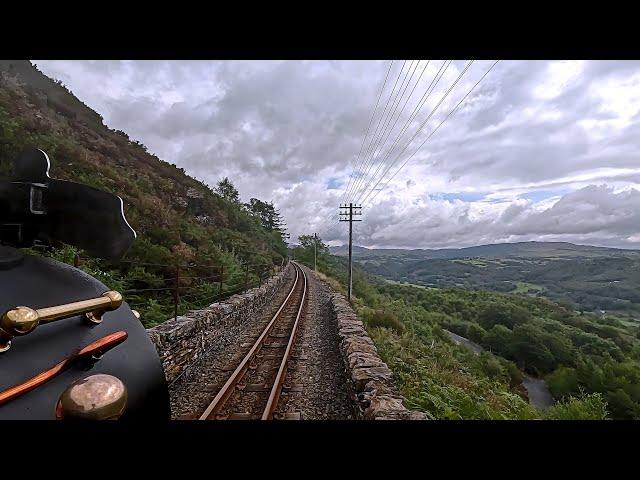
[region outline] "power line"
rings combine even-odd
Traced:
[[[437,110],[442,103],[444,101],[466,72],[474,61],[470,60],[466,65],[456,79],[443,95],[427,117],[418,128],[414,134],[404,147],[386,169],[378,181],[364,198],[366,199],[379,184],[393,166],[421,131]]]
[[[390,156],[392,152],[410,125],[416,117],[422,107],[428,100],[440,81],[446,73],[448,68],[452,62],[451,60],[447,61],[445,60],[425,91],[420,101],[416,105],[412,113],[405,123],[401,131],[396,138],[393,144],[372,176],[371,180],[367,183],[365,187],[360,189],[356,193],[361,197],[377,176],[380,170]]]
[[[345,197],[349,195],[350,191],[353,189],[361,174],[361,167],[365,164],[373,140],[377,134],[380,124],[387,110],[390,99],[394,92],[405,65],[406,63],[406,59],[402,65],[397,77],[387,99],[386,100],[384,108],[382,112],[375,123],[375,128],[370,137],[369,141],[364,148],[364,152],[360,160],[360,163],[354,167],[354,180],[349,189],[345,191]]]
[[[370,130],[381,97],[387,82],[394,60],[392,60],[389,65],[386,76],[381,89],[378,97],[365,135],[362,142],[360,150],[353,165],[354,169],[352,170],[347,188],[343,194],[342,200],[344,200],[344,196],[349,189],[351,185],[352,179],[355,172],[355,168],[358,163],[364,147],[365,142]]]
[[[405,85],[403,80],[404,89],[401,84],[402,93],[397,97],[392,106],[392,111],[385,124],[383,130],[374,147],[369,163],[362,176],[362,181],[366,182],[370,171],[374,167],[384,148],[390,135],[393,131],[409,100],[415,89],[415,85],[396,117],[396,112],[415,74],[419,65],[420,61],[417,61],[413,70]],[[362,183],[358,188],[353,190],[352,195],[355,195],[362,186]],[[393,122],[390,129],[387,128],[392,121]],[[422,72],[423,74],[426,67]]]
[[[388,184],[406,164],[438,130],[446,121],[450,117],[454,114],[463,102],[468,96],[477,86],[486,77],[499,61],[497,59],[485,73],[464,96],[449,113],[440,123],[429,135],[416,150],[411,154],[394,174],[383,186],[380,190],[379,189],[369,203],[372,203],[377,196],[379,192],[383,190]]]
[[[391,164],[385,171],[380,179],[363,199],[366,200],[375,189],[398,159],[430,119],[467,71],[470,67],[473,61],[469,61],[457,78],[447,90],[440,100],[432,110],[428,117],[424,120],[416,132]],[[387,182],[377,191],[375,196],[371,200],[370,204],[380,191],[384,189],[388,184],[406,164],[438,130],[446,121],[459,107],[468,96],[493,68],[498,62],[497,60],[472,88],[468,91],[451,111],[406,160]],[[349,243],[352,244],[352,228],[350,228],[349,235]],[[348,287],[352,286],[350,281]],[[391,152],[394,146],[388,151]]]
[[[394,86],[390,93],[389,97],[388,97],[381,117],[376,124],[376,128],[372,136],[372,140],[377,136],[380,125],[382,120],[385,116],[390,101],[396,88],[398,81],[400,78],[404,69],[407,60],[405,60],[395,81]],[[365,165],[369,156],[370,148],[372,144],[371,140],[366,150],[362,165],[363,166]],[[355,186],[359,181],[361,176],[359,167],[356,177]],[[351,194],[347,191],[347,195]]]
[[[386,144],[389,136],[395,127],[401,115],[413,94],[415,90],[426,70],[430,62],[431,61],[427,60],[426,64],[412,89],[403,106],[390,131],[385,140],[384,144]],[[371,177],[371,179],[375,178],[381,167],[384,163],[389,154],[389,151],[391,151],[395,145],[395,141],[394,143],[383,159],[378,165],[375,171]],[[364,188],[366,189],[370,184],[372,180],[369,180]],[[354,196],[359,193],[355,191]],[[400,135],[401,135],[403,130],[402,129]],[[397,137],[396,140],[397,143]]]
[[[448,61],[444,60],[440,67],[419,101],[414,108],[409,118],[394,143],[395,146],[406,130],[411,122],[414,120],[420,109],[428,99],[437,86],[441,78],[443,77],[452,61]],[[413,88],[403,107],[403,110],[417,86],[429,63],[428,60],[420,76]],[[330,225],[326,234],[329,235],[337,230],[339,224],[338,219],[335,219],[334,223]],[[323,226],[330,222],[329,218],[325,220],[321,225]],[[393,146],[384,158],[387,159],[393,148]]]
[[[351,191],[351,195],[358,188],[366,173],[369,163],[372,159],[378,144],[380,138],[384,132],[388,123],[387,108],[389,101],[393,102],[389,111],[389,115],[392,115],[392,111],[396,104],[396,100],[399,93],[413,64],[413,60],[405,74],[399,89],[394,96],[393,94],[398,81],[402,75],[402,69],[400,72],[393,89],[389,97],[382,117],[378,123],[376,130],[370,142],[361,166],[359,169],[359,175]],[[378,135],[379,128],[385,122],[379,137]],[[405,60],[403,64],[403,69],[407,61]]]
[[[399,72],[393,87],[386,101],[381,115],[378,119],[373,133],[365,150],[365,154],[360,162],[355,176],[352,174],[343,198],[353,193],[357,194],[362,188],[361,181],[367,180],[367,176],[384,150],[390,136],[393,132],[399,120],[429,64],[429,60],[422,70],[418,79],[412,88],[404,103],[402,102],[421,61],[413,61],[405,73],[398,90],[398,84],[403,73],[407,61],[405,60]],[[451,61],[443,63],[418,103],[390,149],[384,157],[382,162],[376,167],[374,176],[370,178],[364,186],[364,192],[371,183],[396,145],[419,110],[429,97],[446,71]],[[379,103],[391,69],[391,64],[380,93],[361,146],[361,153],[371,129]],[[326,233],[331,234],[337,225],[330,225]],[[402,108],[398,111],[400,104]],[[388,107],[391,101],[391,108]]]
[[[381,133],[374,145],[372,152],[367,165],[361,177],[361,181],[366,181],[369,173],[379,156],[378,154],[378,147],[380,147],[380,152],[382,151],[390,134],[397,123],[399,116],[397,116],[390,130],[387,128],[395,116],[396,112],[413,77],[416,71],[420,61],[417,61],[410,77],[407,79],[411,66],[410,66],[391,107],[390,114],[385,122]],[[406,101],[399,113],[400,116],[406,105]],[[355,194],[361,186],[354,188],[353,194]],[[403,93],[399,93],[401,89]]]
[[[393,161],[391,161],[372,189],[366,194],[365,199],[371,193],[397,161],[421,131],[438,109],[441,104],[446,98],[469,68],[473,61],[473,60],[467,63],[465,67],[455,80],[449,87],[429,114],[416,130],[414,134],[396,156]],[[364,192],[358,197],[361,198]],[[444,75],[444,71],[440,78]]]

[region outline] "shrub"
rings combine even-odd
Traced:
[[[613,418],[636,418],[639,409],[627,392],[621,389],[616,389],[618,390],[606,392],[607,404],[608,402]]]
[[[381,327],[393,330],[397,333],[402,333],[405,328],[402,322],[396,315],[391,312],[369,309],[365,309],[363,312],[363,319],[366,325],[370,327]]]
[[[602,420],[607,418],[607,403],[599,392],[575,397],[571,396],[566,400],[558,403],[546,411],[544,415],[544,419],[557,420]]]
[[[474,323],[470,323],[467,329],[466,333],[468,338],[478,343],[482,342],[486,333],[484,329],[478,325]]]
[[[509,378],[509,382],[512,387],[521,385],[523,380],[523,376],[521,370],[512,362],[503,358],[499,357]]]
[[[578,378],[575,368],[559,367],[556,371],[551,374],[547,379],[550,391],[555,398],[562,398],[570,395],[578,391]]]
[[[503,376],[505,372],[501,363],[496,357],[490,354],[483,352],[480,357],[482,370],[488,377],[493,378],[498,378]]]
[[[513,335],[510,329],[502,325],[496,325],[486,333],[484,337],[484,345],[494,352],[505,356],[509,355],[510,351],[509,347],[511,343]]]
[[[509,328],[528,322],[531,318],[531,314],[523,308],[516,305],[504,303],[499,303],[491,302],[478,314],[478,321],[483,328],[489,329],[498,324],[503,325]]]
[[[153,299],[149,299],[144,309],[145,314],[141,318],[142,321],[145,328],[149,328],[164,322],[165,321],[170,318],[171,314],[168,312],[167,308],[160,305],[157,301]]]

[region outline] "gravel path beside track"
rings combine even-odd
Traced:
[[[330,291],[328,286],[316,278],[313,271],[303,266],[308,278],[309,288],[309,296],[304,319],[294,349],[294,355],[285,380],[285,385],[291,387],[283,391],[277,412],[280,416],[298,412],[302,420],[342,420],[355,418],[348,388],[348,381],[338,345],[338,334],[337,325],[330,308]]]

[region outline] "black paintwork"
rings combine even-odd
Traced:
[[[67,385],[86,376],[99,373],[111,374],[121,379],[128,389],[128,407],[121,420],[167,420],[170,415],[167,385],[159,358],[141,323],[133,314],[127,303],[116,310],[105,313],[101,325],[89,325],[79,316],[39,326],[29,335],[14,338],[10,350],[0,355],[0,390],[14,386],[49,368],[92,341],[119,330],[125,330],[129,337],[121,344],[108,351],[90,370],[83,370],[76,365],[46,384],[0,407],[0,419],[55,419],[54,409],[58,398]],[[96,279],[73,267],[50,259],[23,254],[4,246],[0,252],[0,314],[17,306],[44,307],[97,297],[109,289]]]
[[[49,178],[49,159],[44,151],[32,148],[26,150],[15,160],[13,178],[0,181],[0,241],[17,246],[29,246],[37,239],[50,243],[54,241],[64,242],[81,248],[95,256],[105,258],[119,258],[123,256],[137,235],[126,221],[122,209],[122,200],[118,196],[82,184]]]
[[[30,147],[15,160],[12,179],[0,180],[0,244],[0,286],[0,315],[17,306],[26,306],[36,309],[98,297],[109,289],[96,279],[73,267],[50,259],[25,254],[10,246],[29,246],[37,239],[46,243],[63,242],[79,247],[98,257],[117,259],[125,253],[135,238],[135,233],[125,220],[120,197],[77,183],[52,179],[48,176],[49,160],[45,152]],[[123,303],[117,310],[105,313],[101,325],[90,324],[81,315],[42,325],[27,335],[13,338],[11,348],[0,355],[0,391],[21,383],[50,368],[83,347],[111,333],[122,330],[127,332],[129,338],[105,353],[93,366],[75,364],[54,379],[0,407],[0,419],[54,419],[57,400],[66,387],[73,382],[90,375],[100,373],[111,374],[122,380],[128,391],[128,405],[121,420],[169,420],[170,411],[167,385],[158,355],[145,330],[127,304]]]

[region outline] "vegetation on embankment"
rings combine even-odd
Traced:
[[[231,182],[223,178],[215,189],[187,175],[184,170],[149,153],[144,145],[129,138],[126,133],[109,129],[102,123],[102,117],[78,100],[64,85],[45,76],[27,61],[0,61],[0,176],[10,175],[13,160],[24,147],[31,146],[45,150],[52,161],[51,177],[83,183],[119,195],[123,200],[126,217],[138,236],[122,262],[112,263],[91,257],[68,246],[37,251],[71,264],[76,253],[80,253],[80,267],[110,287],[125,292],[125,299],[141,312],[144,325],[151,326],[172,317],[177,265],[201,265],[182,271],[179,286],[181,293],[178,313],[205,305],[215,295],[220,294],[219,271],[209,266],[223,266],[222,294],[258,281],[257,274],[281,263],[286,254],[286,244],[279,214],[272,204],[255,199],[243,205]]]
[[[461,289],[428,289],[390,284],[366,273],[356,266],[354,270],[354,306],[363,320],[383,359],[394,372],[399,390],[408,400],[407,406],[431,414],[434,418],[495,419],[527,419],[531,418],[572,419],[640,418],[640,344],[638,328],[594,315],[578,314],[549,300],[485,291],[469,291]],[[538,376],[545,376],[557,401],[555,407],[539,412],[527,402],[521,385],[522,379],[521,369]],[[319,269],[326,274],[334,287],[343,291],[346,278],[346,259],[339,257],[330,257],[323,248]],[[476,341],[488,350],[478,355],[454,344],[444,332],[445,328]],[[313,249],[298,247],[291,252],[303,263],[313,265]]]

